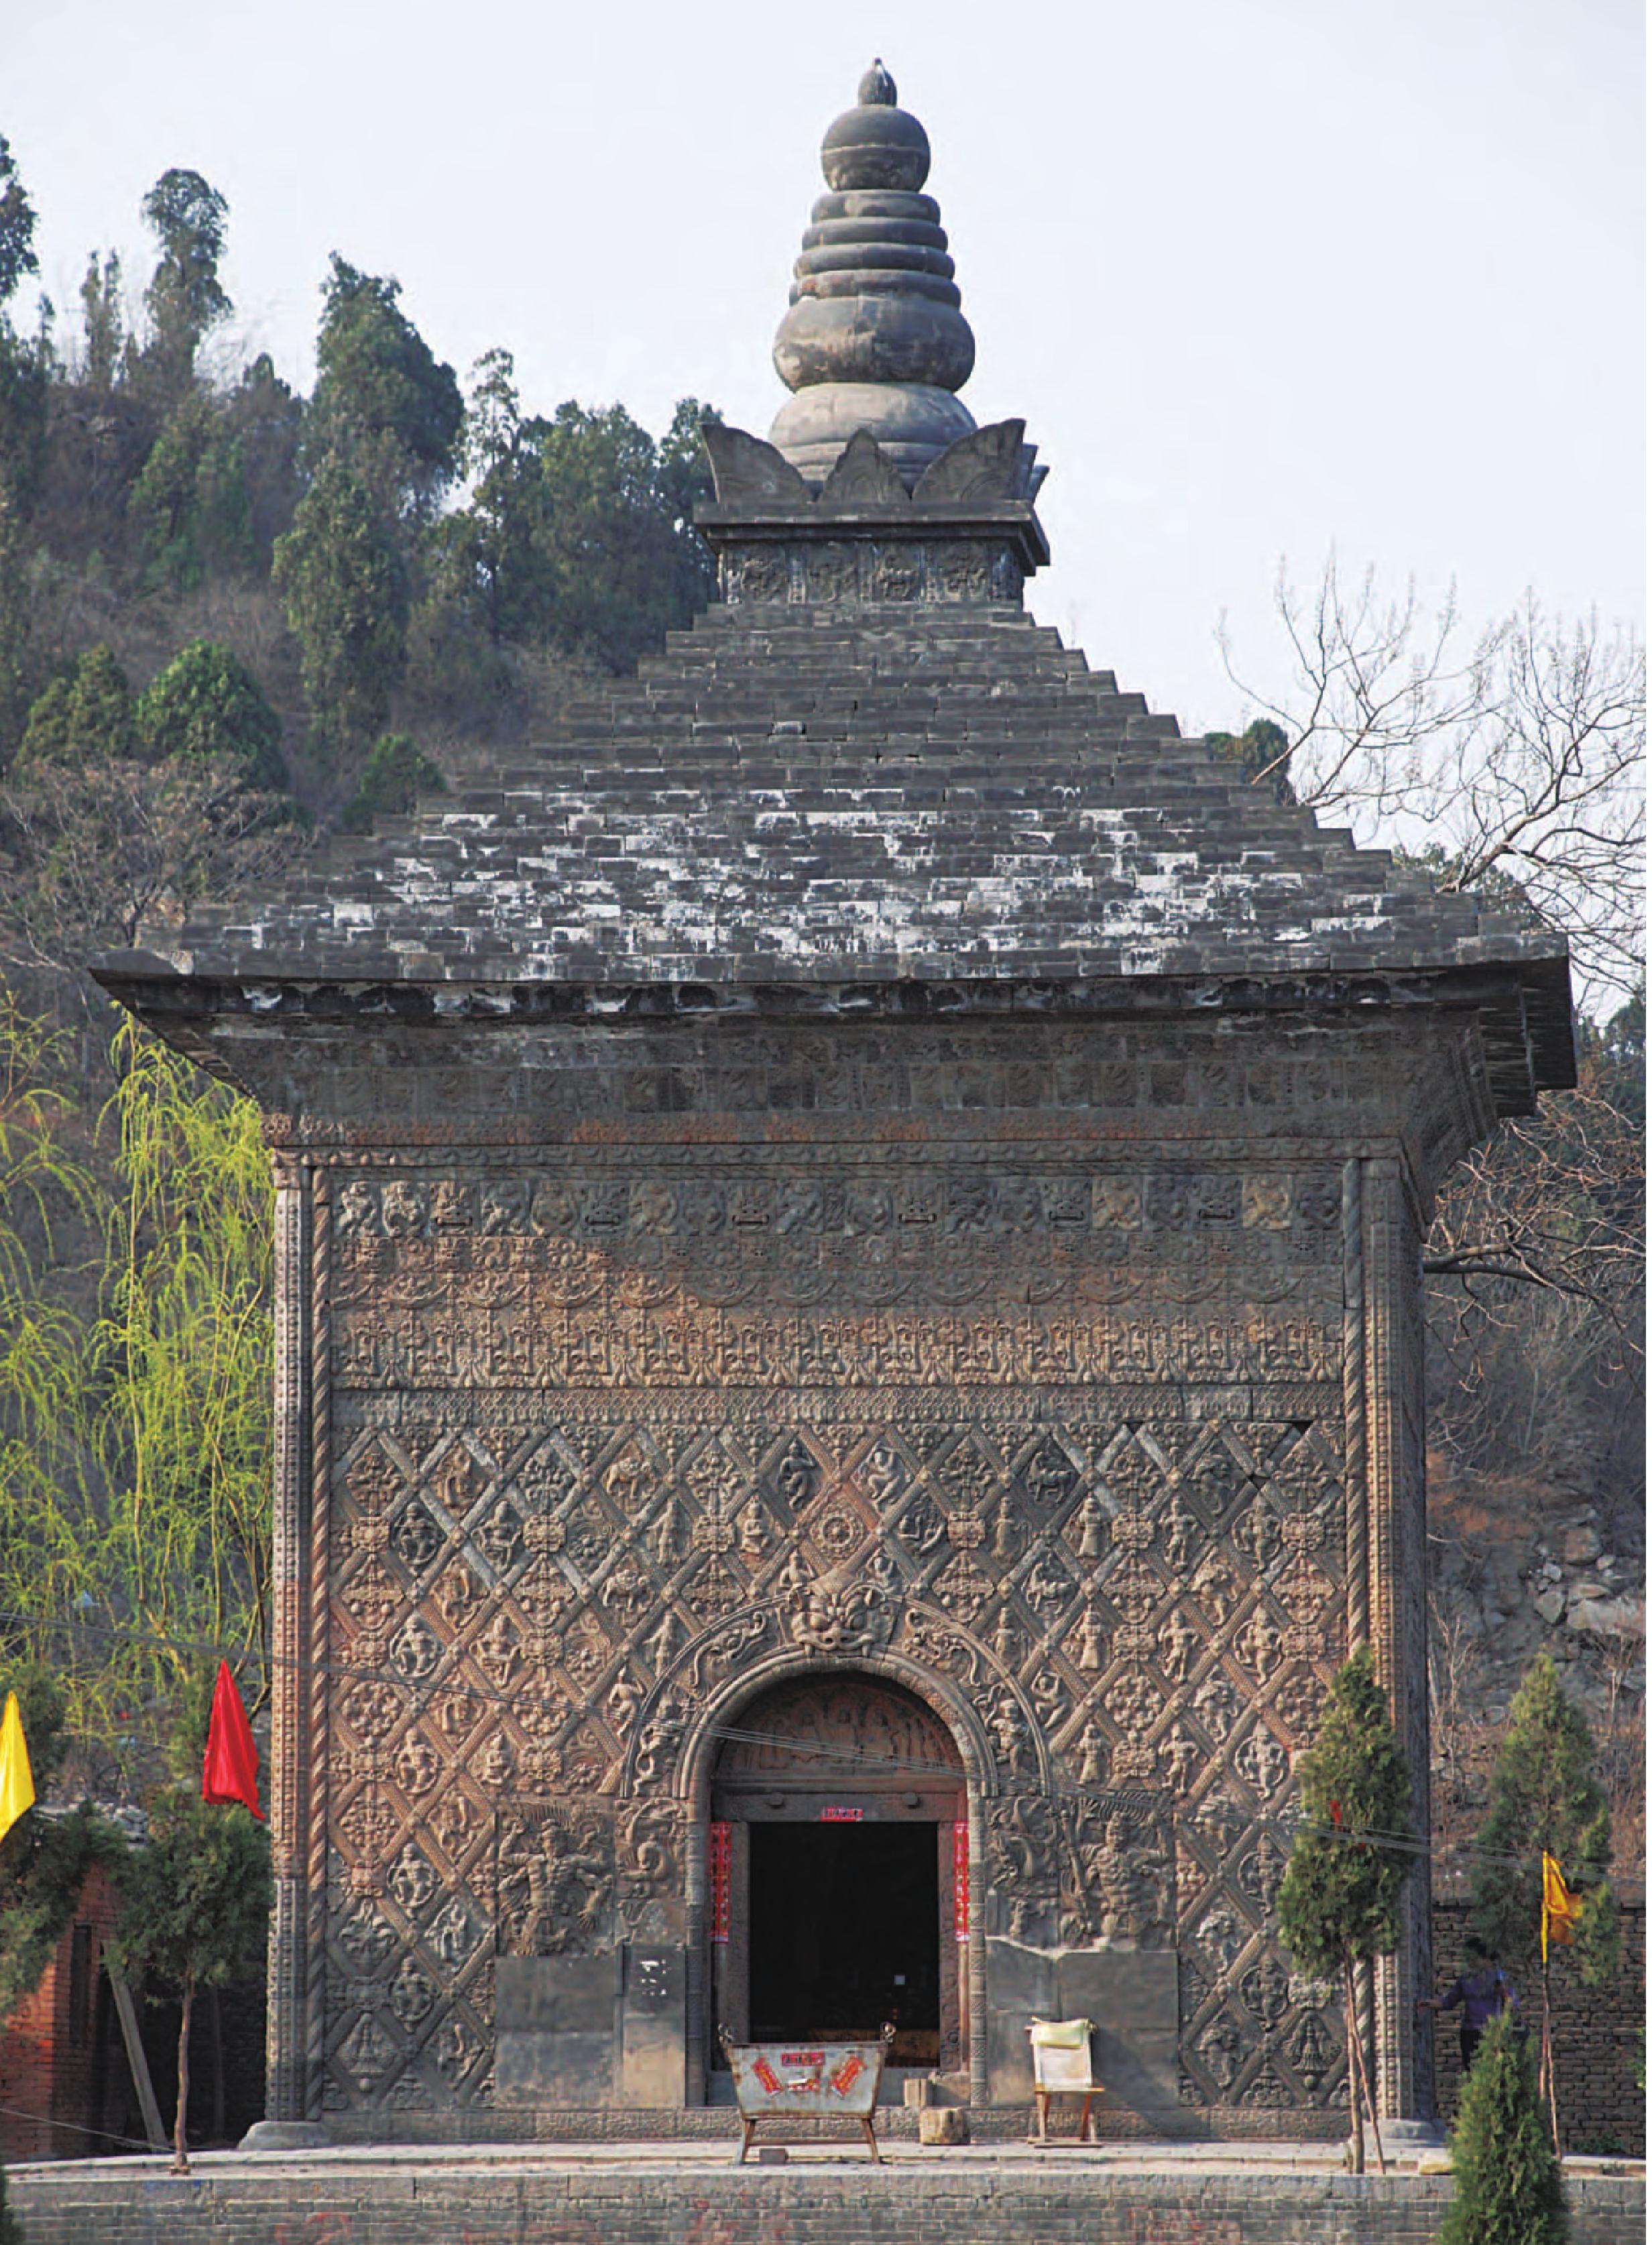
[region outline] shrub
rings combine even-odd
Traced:
[[[154,679],[139,702],[138,721],[146,743],[154,756],[198,763],[226,759],[243,764],[248,780],[260,787],[278,788],[285,784],[280,723],[255,676],[228,648],[200,640],[186,647]]]
[[[410,736],[389,732],[379,736],[367,758],[356,790],[338,819],[342,832],[367,832],[376,816],[406,812],[413,808],[418,793],[446,793],[446,780],[438,767],[417,748]]]
[[[1560,2166],[1541,2113],[1532,2061],[1506,2013],[1493,2020],[1485,2032],[1464,2087],[1451,2147],[1456,2194],[1440,2232],[1440,2245],[1563,2245],[1568,2235]]]

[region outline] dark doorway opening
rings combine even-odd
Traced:
[[[934,2064],[939,2054],[938,1833],[934,1821],[852,1823],[760,1822],[750,1827],[750,2031],[755,2041],[872,2036],[890,2018],[898,2029],[897,2063]]]

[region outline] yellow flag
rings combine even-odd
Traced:
[[[1542,1958],[1546,1964],[1551,1941],[1561,1946],[1572,1943],[1574,1930],[1582,1910],[1582,1897],[1569,1891],[1557,1861],[1546,1849],[1542,1855],[1542,1897],[1540,1933]]]
[[[16,1691],[8,1693],[0,1726],[0,1841],[35,1801],[36,1795]]]

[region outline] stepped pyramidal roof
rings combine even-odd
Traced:
[[[1478,1012],[1497,1106],[1509,1113],[1573,1075],[1565,943],[1472,896],[1436,894],[1419,875],[1278,799],[1025,612],[1024,582],[1049,556],[1035,505],[1042,472],[1019,420],[978,428],[959,397],[975,352],[928,176],[929,141],[879,64],[823,143],[827,192],[816,201],[774,356],[790,394],[767,439],[708,425],[716,497],[696,518],[719,562],[720,599],[633,677],[593,688],[490,777],[320,853],[275,896],[211,906],[99,964],[100,979],[150,1017],[200,1010],[516,1018],[727,1007],[1060,1009],[1452,1003]]]

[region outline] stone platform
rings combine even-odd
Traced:
[[[1452,2190],[1450,2177],[1401,2173],[1354,2179],[1334,2167],[1322,2146],[971,2147],[931,2151],[891,2142],[880,2168],[849,2145],[793,2150],[788,2164],[735,2169],[730,2145],[641,2144],[454,2151],[348,2148],[302,2153],[203,2153],[188,2179],[172,2178],[160,2157],[18,2167],[7,2178],[28,2245],[1434,2245]],[[1567,2163],[1574,2245],[1622,2245],[1645,2234],[1644,2168],[1625,2163]]]

